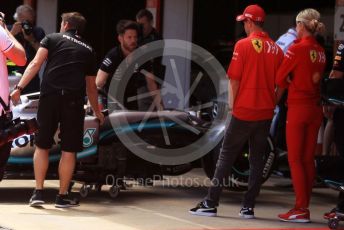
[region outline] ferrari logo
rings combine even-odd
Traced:
[[[263,48],[263,44],[262,40],[258,39],[252,39],[251,41],[253,46],[257,53],[261,53],[261,52]]]
[[[312,62],[314,63],[316,61],[317,57],[317,52],[315,50],[311,50],[310,53],[310,57]]]

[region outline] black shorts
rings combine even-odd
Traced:
[[[83,147],[83,130],[85,113],[83,105],[84,105],[84,98],[79,95],[57,95],[45,95],[40,97],[37,118],[39,128],[35,138],[35,144],[39,147],[45,149],[50,149],[53,144],[59,144],[55,142],[61,140],[61,151],[76,152],[82,151]],[[59,137],[55,141],[54,138],[58,126],[60,129]]]

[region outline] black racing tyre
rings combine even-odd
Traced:
[[[244,148],[242,152],[238,157],[232,168],[231,173],[231,177],[229,177],[229,181],[227,187],[231,189],[246,189],[248,185],[249,172],[248,149],[248,143]],[[264,154],[265,158],[265,164],[263,173],[262,178],[262,183],[264,183],[270,176],[277,161],[277,154],[272,140],[270,136],[267,138],[268,144],[267,148]],[[210,153],[203,157],[202,162],[203,168],[207,176],[211,179],[213,178],[219,153],[220,153],[222,143],[221,143],[213,149]]]
[[[339,226],[339,220],[336,218],[332,218],[328,220],[328,227],[331,229],[337,229]]]

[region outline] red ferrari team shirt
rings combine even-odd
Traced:
[[[283,58],[283,52],[265,32],[253,32],[248,37],[238,41],[235,46],[232,59],[227,74],[230,79],[240,81],[239,89],[233,105],[233,115],[241,120],[252,121],[265,120],[273,118],[273,111],[275,107],[276,100],[275,91],[275,80],[278,68],[282,62]]]
[[[289,48],[285,56],[282,64],[277,73],[277,83],[280,88],[288,88],[288,105],[299,104],[308,104],[313,105],[320,102],[320,84],[326,64],[326,58],[324,50],[316,41],[314,37],[310,36],[295,41],[294,45]]]

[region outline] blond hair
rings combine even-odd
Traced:
[[[324,33],[325,29],[325,25],[321,22],[320,21],[320,17],[321,17],[320,13],[316,10],[311,8],[307,8],[299,12],[296,18],[297,23],[298,22],[302,22],[305,26],[307,30],[313,34],[320,34]]]

